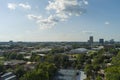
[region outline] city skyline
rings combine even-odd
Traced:
[[[94,41],[98,41],[101,37],[105,40],[115,39],[115,41],[120,41],[120,31],[119,33],[120,26],[120,22],[119,24],[120,18],[120,13],[119,9],[120,5],[119,6],[120,1],[118,0],[71,0],[33,0],[24,0],[20,1],[16,0],[1,0],[0,3],[0,41],[7,41],[11,40],[16,41],[87,41],[89,38],[89,36],[94,36]]]

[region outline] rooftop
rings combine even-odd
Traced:
[[[81,80],[85,79],[84,76],[85,77],[82,71],[78,70],[68,69],[60,69],[58,72],[58,73],[55,78],[55,80]],[[82,73],[82,74],[81,75],[81,73]],[[82,76],[83,76],[84,77],[82,77]]]

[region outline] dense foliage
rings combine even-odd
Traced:
[[[112,66],[108,67],[105,71],[106,71],[106,79],[109,80],[120,80],[120,51],[117,55],[112,58]]]
[[[39,63],[35,69],[30,71],[23,75],[24,76],[19,79],[21,80],[52,80],[57,70],[56,66],[54,64],[50,63],[40,63],[40,65]]]

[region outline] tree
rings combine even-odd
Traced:
[[[8,59],[16,59],[17,54],[15,53],[9,53]]]
[[[58,54],[54,56],[54,60],[53,60],[55,64],[58,68],[62,68],[60,67],[65,68],[69,67],[70,63],[69,65],[69,57],[66,55]]]
[[[28,72],[22,77],[21,76],[20,80],[49,80],[48,73],[41,69],[36,69],[38,70],[35,70]]]
[[[93,64],[102,64],[104,61],[104,56],[102,55],[98,55],[94,58],[93,59]]]
[[[23,60],[24,56],[23,54],[17,54],[16,59],[19,60]]]
[[[108,68],[105,70],[106,77],[106,80],[120,80],[120,66],[112,66]]]
[[[82,65],[81,64],[77,64],[76,67],[76,69],[81,69],[82,67]]]
[[[79,54],[77,57],[77,61],[79,64],[83,64],[85,60],[85,54]]]
[[[98,75],[95,80],[102,80],[101,76]]]
[[[57,67],[53,64],[49,64],[47,67],[47,71],[49,76],[49,79],[52,80],[55,75],[57,71]]]
[[[54,63],[54,55],[50,54],[49,54],[45,56],[45,61],[47,62]]]
[[[107,80],[120,80],[120,51],[117,55],[112,58],[112,66],[109,67],[105,69],[106,79]]]
[[[4,72],[4,66],[0,64],[0,73],[3,72]]]
[[[118,54],[114,57],[112,59],[112,64],[115,65],[120,65],[120,52],[118,52]]]
[[[92,74],[93,66],[90,64],[86,64],[85,68],[84,69],[84,70],[87,75],[87,77],[92,76]]]
[[[57,67],[52,63],[45,62],[43,63],[39,63],[36,68],[36,69],[33,70],[28,72],[25,74],[24,75],[21,79],[20,77],[20,80],[53,80],[53,78],[55,74],[57,71]]]
[[[100,65],[98,64],[93,64],[93,69],[95,72],[99,71],[100,67]]]
[[[31,58],[30,59],[31,61],[40,62],[41,57],[40,56],[36,54],[32,54]]]
[[[26,73],[23,67],[19,66],[15,69],[15,73],[19,79],[21,77]]]

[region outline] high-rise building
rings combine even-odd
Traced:
[[[114,42],[114,39],[111,39],[110,42],[110,44],[114,44],[115,40]]]
[[[99,39],[99,44],[102,45],[104,44],[104,39]]]
[[[90,36],[89,39],[90,44],[93,44],[93,36]]]
[[[90,36],[88,42],[91,47],[93,46],[93,36]]]

